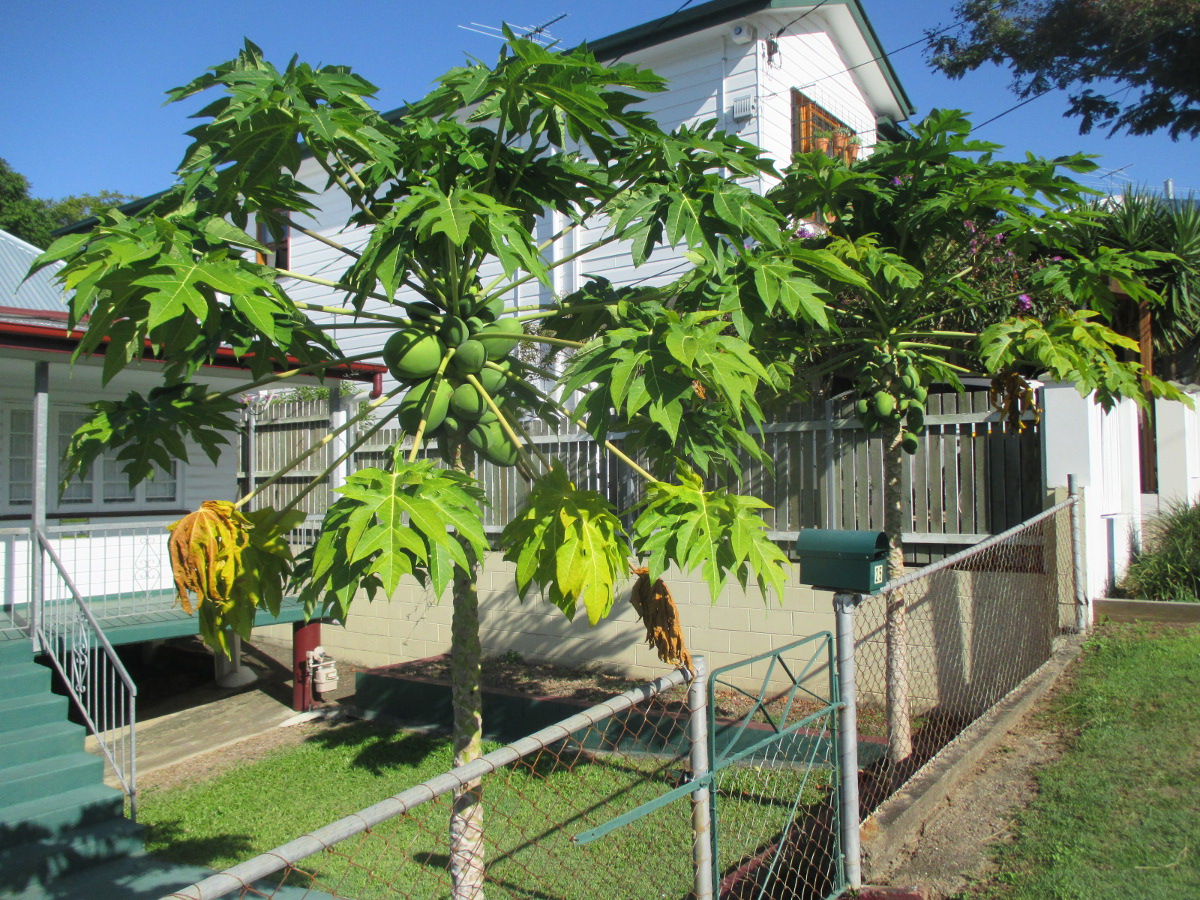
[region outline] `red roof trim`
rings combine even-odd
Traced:
[[[41,324],[0,321],[0,348],[63,353],[73,353],[85,333],[79,329],[60,328]],[[367,381],[387,371],[385,366],[361,363],[351,363],[331,367],[324,372],[329,377]],[[204,364],[206,368],[248,369],[247,357],[239,357],[232,349],[223,347],[216,350],[217,360]],[[16,310],[10,307],[0,307],[0,315],[9,315],[19,312],[25,319],[67,319],[67,314],[47,311]],[[143,359],[163,362],[151,349]],[[103,355],[109,339],[105,338],[104,342],[94,355]],[[289,357],[288,362],[300,364]]]

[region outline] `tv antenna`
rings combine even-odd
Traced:
[[[525,25],[521,26],[504,23],[525,38],[543,46],[549,46],[558,42],[547,30],[553,25],[567,17],[568,13],[562,13],[542,25],[536,26]],[[468,25],[457,25],[460,29],[505,41],[503,29],[499,27],[472,22]]]

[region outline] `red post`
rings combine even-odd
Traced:
[[[299,712],[309,711],[313,706],[313,697],[307,662],[307,654],[320,644],[320,620],[293,623],[293,709]]]

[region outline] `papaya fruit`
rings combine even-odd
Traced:
[[[875,413],[882,418],[888,418],[893,414],[896,408],[896,403],[895,398],[883,390],[875,392],[873,396],[873,405]]]
[[[459,373],[466,374],[476,374],[482,369],[486,360],[486,349],[482,342],[472,339],[468,339],[459,344],[451,363]]]
[[[503,298],[495,297],[487,303],[480,305],[474,310],[473,315],[485,322],[493,322],[503,314],[505,307]]]
[[[869,401],[863,397],[856,399],[855,408],[856,413],[861,417],[867,414],[869,407]]]
[[[439,335],[448,348],[457,348],[470,336],[467,324],[464,320],[455,316],[448,316],[443,321],[438,331]]]
[[[413,326],[396,331],[385,343],[382,353],[382,359],[396,379],[403,382],[414,382],[427,378],[436,372],[446,351],[444,343],[429,329]]]
[[[484,412],[487,407],[481,395],[473,385],[466,383],[461,385],[452,392],[450,400],[450,408],[459,418],[473,421],[478,419]]]
[[[901,442],[901,446],[904,452],[910,455],[915,454],[919,448],[920,444],[919,438],[915,434],[909,433],[905,433],[902,438]]]
[[[524,334],[523,324],[512,318],[504,318],[498,320],[480,331],[476,336],[484,346],[489,360],[498,360],[508,355]]]
[[[398,420],[405,431],[411,434],[417,431],[423,411],[427,417],[426,433],[431,434],[441,427],[447,415],[452,389],[449,383],[443,378],[438,380],[434,389],[434,379],[430,379],[419,383],[409,390],[399,405]],[[426,412],[426,402],[433,390],[432,399]]]
[[[504,432],[498,421],[493,422],[477,424],[467,432],[467,441],[481,456],[499,466],[512,466],[518,458],[517,450]]]
[[[489,366],[483,367],[479,373],[478,377],[485,390],[490,394],[494,396],[504,387],[508,380],[508,373],[511,369],[511,364],[506,361],[499,364],[500,368],[493,368]]]

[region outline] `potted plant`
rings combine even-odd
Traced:
[[[848,162],[854,162],[858,157],[861,150],[862,140],[858,134],[847,131],[844,150],[846,158]]]
[[[835,137],[835,130],[827,129],[814,130],[812,134],[812,140],[813,148],[820,152],[828,154],[832,143]]]

